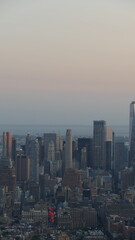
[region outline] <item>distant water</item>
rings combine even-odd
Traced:
[[[89,125],[0,125],[0,134],[1,136],[4,131],[10,131],[15,135],[25,135],[28,133],[32,134],[30,135],[35,135],[39,136],[43,134],[44,133],[58,133],[62,136],[65,136],[66,130],[66,129],[71,128],[73,133],[73,136],[80,137],[89,137],[93,135],[93,126]],[[129,131],[128,126],[122,125],[120,126],[112,126],[116,136],[128,137]]]

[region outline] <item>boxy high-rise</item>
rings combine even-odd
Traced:
[[[106,122],[102,120],[100,121],[94,121],[94,125],[93,140],[93,167],[96,168],[106,169]]]

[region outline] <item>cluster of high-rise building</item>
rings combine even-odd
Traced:
[[[125,234],[133,236],[135,231],[135,226],[132,221],[127,222],[123,215],[123,209],[120,214],[118,206],[128,200],[127,209],[131,207],[131,203],[134,212],[135,197],[135,193],[134,189],[135,185],[135,102],[130,103],[130,116],[129,137],[116,137],[111,126],[108,126],[104,120],[93,121],[93,136],[88,138],[84,137],[74,138],[71,128],[67,130],[64,137],[56,133],[44,133],[42,137],[37,137],[27,134],[24,144],[19,146],[11,132],[4,132],[1,157],[0,162],[0,217],[8,216],[11,219],[18,219],[19,221],[33,223],[40,221],[46,226],[51,227],[56,227],[64,229],[89,228],[103,227],[111,236],[118,235],[125,236],[124,230],[120,232],[114,229],[114,221],[120,226],[119,222],[123,222],[121,228],[125,229],[125,226],[132,227],[132,231]],[[115,209],[112,213],[109,209],[115,204]],[[132,214],[127,215],[130,220],[134,220]]]

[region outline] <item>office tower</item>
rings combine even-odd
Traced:
[[[108,126],[106,126],[106,170],[110,170],[112,169],[113,161],[113,142],[114,144],[113,139],[113,134],[112,127]]]
[[[51,162],[54,162],[55,160],[55,155],[54,142],[52,141],[50,141],[48,147],[48,155],[47,160]]]
[[[127,162],[128,150],[124,142],[116,142],[115,145],[115,163],[114,168],[116,173],[117,172],[123,169],[127,166]]]
[[[27,156],[30,160],[30,181],[32,181],[36,183],[40,182],[39,181],[39,147],[38,140],[31,139],[27,145]]]
[[[44,152],[45,150],[44,155],[45,161],[48,161],[48,154],[49,146],[50,142],[53,142],[54,143],[54,147],[55,155],[57,151],[60,151],[60,136],[58,134],[54,133],[45,133],[44,136]]]
[[[135,101],[133,101],[132,103],[131,101],[130,108],[130,112],[129,127],[129,166],[132,166],[134,161],[135,161]]]
[[[53,177],[55,177],[57,173],[59,167],[59,163],[62,159],[62,154],[61,156],[62,148],[62,141],[60,135],[55,133],[45,133],[44,136],[44,173],[46,173],[52,176]]]
[[[44,165],[44,147],[43,138],[41,137],[37,137],[38,142],[39,146],[39,165],[42,166]]]
[[[87,166],[92,167],[93,167],[92,151],[92,147],[93,141],[91,138],[78,138],[78,159],[80,167],[81,165],[81,157],[82,149],[85,148],[86,148],[87,160]]]
[[[93,167],[96,168],[106,169],[106,122],[102,120],[98,121],[94,121],[94,125],[93,142]]]
[[[25,154],[28,155],[29,150],[29,146],[32,139],[31,135],[28,133],[26,137],[26,140],[25,144],[24,149],[23,149]]]
[[[111,170],[112,168],[112,149],[113,151],[112,146],[112,141],[106,141],[106,170]]]
[[[65,170],[71,168],[72,168],[72,130],[71,129],[67,129],[66,134],[66,138],[65,153]]]
[[[14,163],[15,166],[16,162],[16,140],[13,136],[12,141],[12,159]]]
[[[10,160],[7,158],[3,158],[1,159],[0,160],[0,187],[3,186],[8,187],[8,191],[15,191],[16,183],[16,179],[15,168],[10,165]]]
[[[3,157],[5,157],[11,159],[12,155],[12,133],[10,132],[3,132]]]
[[[30,177],[30,160],[27,156],[23,155],[21,155],[21,154],[17,156],[16,163],[16,177],[18,182],[28,181]]]
[[[84,169],[85,170],[87,166],[87,151],[86,147],[85,147],[81,149],[81,169]]]
[[[113,131],[111,126],[106,126],[106,141],[112,141],[113,139]]]
[[[56,153],[55,155],[54,142],[52,141],[50,141],[48,147],[48,159],[47,157],[49,164],[50,162],[50,174],[52,177],[56,177],[57,169],[58,169],[57,166],[58,161],[56,161],[56,155],[55,157]]]
[[[73,140],[72,143],[72,167],[75,168],[79,168],[77,159],[78,149],[77,145],[78,145],[76,140]]]
[[[78,145],[76,140],[73,140],[72,143],[72,158],[76,158],[76,152],[78,148]]]
[[[0,186],[6,186],[8,187],[8,191],[15,191],[16,183],[16,181],[15,168],[7,168],[3,167],[5,168],[0,168],[0,180],[1,178],[0,182]]]

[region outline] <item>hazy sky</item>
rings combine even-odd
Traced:
[[[128,124],[130,102],[135,99],[135,0],[11,0],[0,0],[0,114],[0,123],[8,123],[57,124],[92,124],[92,120],[104,119],[110,124]]]

